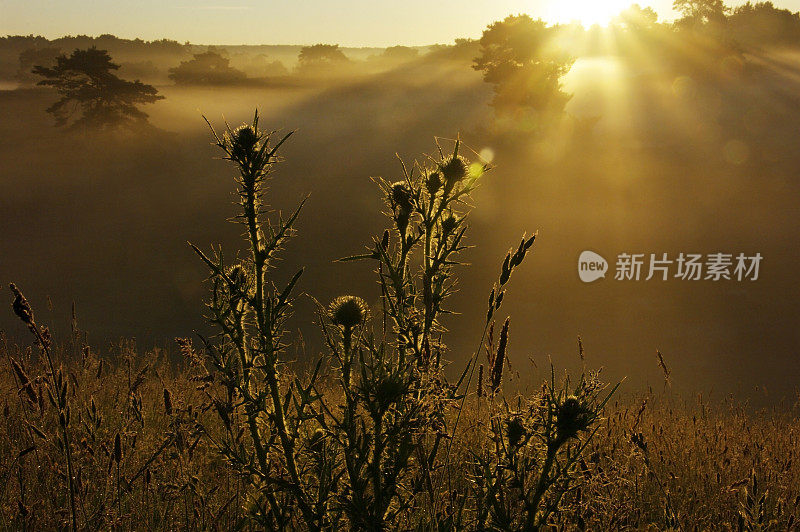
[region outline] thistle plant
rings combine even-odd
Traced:
[[[597,429],[602,410],[616,388],[604,393],[605,385],[599,380],[597,372],[582,376],[573,388],[567,378],[559,387],[551,370],[551,380],[543,384],[541,392],[528,399],[517,398],[514,408],[505,400],[489,400],[490,410],[488,437],[491,444],[485,451],[471,451],[474,457],[472,480],[476,509],[476,529],[481,530],[538,530],[551,525],[550,517],[558,511],[563,497],[573,489],[580,479],[576,473],[578,461]]]
[[[380,286],[380,310],[375,321],[365,299],[348,294],[318,307],[318,321],[327,344],[327,353],[317,359],[308,377],[295,375],[283,356],[291,342],[284,327],[301,269],[280,289],[268,280],[275,254],[290,237],[302,204],[287,218],[270,221],[263,208],[264,187],[278,159],[277,151],[290,135],[273,142],[273,134],[259,129],[257,113],[252,123],[214,136],[215,143],[237,170],[238,216],[249,244],[245,259],[226,263],[220,249],[209,255],[192,246],[210,270],[209,318],[218,331],[214,337],[204,338],[206,374],[196,378],[218,384],[206,388],[209,409],[215,411],[224,429],[220,432],[200,424],[209,440],[246,482],[248,515],[260,528],[325,530],[342,526],[364,530],[494,528],[519,525],[530,529],[544,525],[568,487],[572,465],[584,447],[571,444],[598,419],[602,405],[594,379],[583,379],[570,394],[552,391],[527,399],[528,409],[501,410],[503,371],[507,364],[510,320],[505,321],[487,367],[487,387],[493,455],[476,453],[472,497],[463,474],[460,483],[453,484],[452,452],[479,353],[500,309],[513,271],[522,264],[536,237],[526,237],[505,256],[498,281],[492,289],[478,347],[455,383],[448,380],[444,316],[453,312],[447,303],[457,288],[456,270],[465,249],[470,196],[490,166],[466,160],[460,139],[446,152],[440,145],[437,154],[408,165],[401,160],[399,180],[375,179],[384,197],[389,227],[361,254],[339,259],[372,261]]]
[[[299,510],[299,520],[312,530],[323,528],[325,516],[325,503],[316,499],[309,489],[299,462],[299,442],[307,420],[306,410],[311,399],[282,372],[282,356],[286,347],[284,325],[290,311],[291,296],[303,270],[296,272],[288,283],[280,290],[270,283],[268,274],[276,254],[292,235],[293,227],[303,203],[287,219],[268,220],[264,212],[263,197],[267,180],[278,159],[277,152],[292,132],[274,142],[274,133],[260,130],[257,111],[252,122],[233,130],[229,126],[220,137],[212,128],[216,145],[237,171],[238,212],[235,221],[243,226],[249,246],[247,258],[226,266],[221,249],[210,257],[195,246],[191,246],[209,268],[212,294],[208,307],[210,320],[218,329],[215,338],[203,339],[209,358],[208,370],[218,374],[225,389],[224,395],[211,400],[228,432],[214,443],[228,459],[256,488],[251,505],[253,517],[265,527],[288,526],[295,521],[294,510]]]
[[[456,287],[454,269],[463,250],[469,197],[488,165],[471,164],[459,154],[461,143],[457,140],[451,153],[438,149],[438,157],[429,157],[410,166],[400,161],[400,180],[375,179],[384,195],[390,225],[365,253],[340,260],[374,260],[381,290],[381,333],[359,323],[358,336],[354,336],[352,326],[341,318],[352,309],[363,307],[360,299],[349,296],[335,300],[321,321],[332,355],[340,369],[341,415],[330,415],[326,427],[341,450],[347,487],[338,495],[338,503],[351,524],[368,529],[387,529],[403,519],[409,509],[419,504],[418,495],[426,501],[431,525],[447,518],[450,509],[442,507],[434,472],[440,468],[439,451],[448,436],[447,407],[454,404],[457,391],[445,378],[442,361],[444,328],[439,318],[450,312],[445,303]],[[325,396],[320,399],[325,411],[332,414],[336,409]]]

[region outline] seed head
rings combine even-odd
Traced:
[[[114,453],[113,457],[117,464],[121,463],[122,457],[122,451],[120,434],[118,432],[115,437],[114,444]]]
[[[368,315],[368,306],[364,300],[358,297],[349,295],[338,297],[332,301],[329,307],[329,315],[331,320],[336,324],[349,329],[361,324],[365,321]]]
[[[173,411],[172,404],[171,395],[168,389],[164,388],[163,393],[165,412],[168,416],[171,416]]]
[[[510,322],[510,318],[507,318],[502,327],[497,351],[493,363],[490,379],[491,380],[490,384],[492,393],[496,393],[501,386],[503,371],[508,343],[508,338]]]
[[[10,288],[15,297],[12,306],[14,312],[26,325],[30,326],[34,324],[34,316],[32,308],[25,297],[15,284],[11,282]]]

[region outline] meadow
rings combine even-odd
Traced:
[[[148,108],[153,127],[131,134],[57,131],[44,110],[54,100],[49,90],[27,86],[0,91],[0,184],[0,254],[8,306],[0,316],[0,400],[4,422],[0,431],[0,525],[3,529],[242,530],[280,529],[449,530],[795,530],[800,496],[797,367],[797,192],[798,54],[793,48],[752,49],[729,60],[676,64],[603,48],[580,56],[561,81],[571,97],[562,115],[536,130],[495,119],[491,88],[458,50],[442,59],[429,56],[341,77],[298,78],[216,87],[168,84],[164,75],[151,80],[165,98]],[[614,281],[580,282],[575,260],[587,248],[613,259],[619,253],[760,252],[766,259],[758,282]]]

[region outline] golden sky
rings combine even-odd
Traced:
[[[0,35],[40,34],[50,38],[70,34],[98,35],[108,33],[127,38],[139,37],[148,40],[166,38],[202,44],[309,44],[322,42],[353,46],[421,45],[452,42],[457,37],[478,37],[487,24],[511,14],[525,13],[553,22],[581,21],[586,25],[596,22],[604,23],[632,1],[624,0],[408,0],[401,1],[331,0],[141,0],[132,1],[91,0],[49,1],[45,0],[0,0]],[[671,0],[644,0],[639,4],[653,7],[662,19],[674,19]],[[774,4],[796,11],[800,8],[800,0],[779,0]]]

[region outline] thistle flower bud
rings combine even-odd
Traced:
[[[319,457],[321,457],[323,453],[324,449],[324,442],[325,434],[323,430],[318,428],[314,432],[309,439],[308,443],[308,447],[310,451]]]
[[[233,132],[229,138],[231,158],[240,163],[246,163],[252,160],[252,156],[258,149],[258,145],[260,138],[253,126],[249,125],[242,125]]]
[[[405,386],[402,380],[399,376],[388,376],[380,381],[377,385],[375,391],[375,398],[379,409],[382,413],[386,411],[401,398],[405,390]]]
[[[442,222],[442,230],[444,235],[448,235],[455,229],[458,224],[459,220],[454,214],[450,213]]]
[[[575,437],[581,431],[585,430],[589,425],[591,421],[592,411],[575,396],[571,395],[566,398],[556,409],[556,420],[557,438],[562,441]]]
[[[391,187],[391,202],[393,207],[397,208],[404,213],[409,213],[413,210],[412,193],[406,182],[399,181],[392,184]]]
[[[227,273],[228,277],[237,288],[241,288],[245,287],[248,283],[248,277],[247,272],[241,264],[237,264],[231,267],[230,267]]]
[[[517,448],[522,444],[526,434],[526,430],[522,421],[521,418],[515,416],[506,422],[506,432],[509,444],[513,448]]]
[[[432,172],[428,177],[426,181],[426,187],[431,196],[435,195],[441,187],[442,183],[441,176],[439,172]]]
[[[236,264],[229,268],[226,274],[231,283],[231,294],[233,302],[238,302],[241,298],[250,296],[251,285],[248,273],[245,267],[241,264]]]
[[[366,320],[368,313],[368,306],[364,300],[355,296],[340,296],[333,300],[329,307],[329,314],[330,318],[334,323],[343,327],[349,329],[361,324]]]
[[[440,166],[442,175],[444,176],[444,181],[446,186],[451,189],[458,182],[464,179],[468,172],[468,166],[466,161],[460,156],[454,156],[445,162]]]

